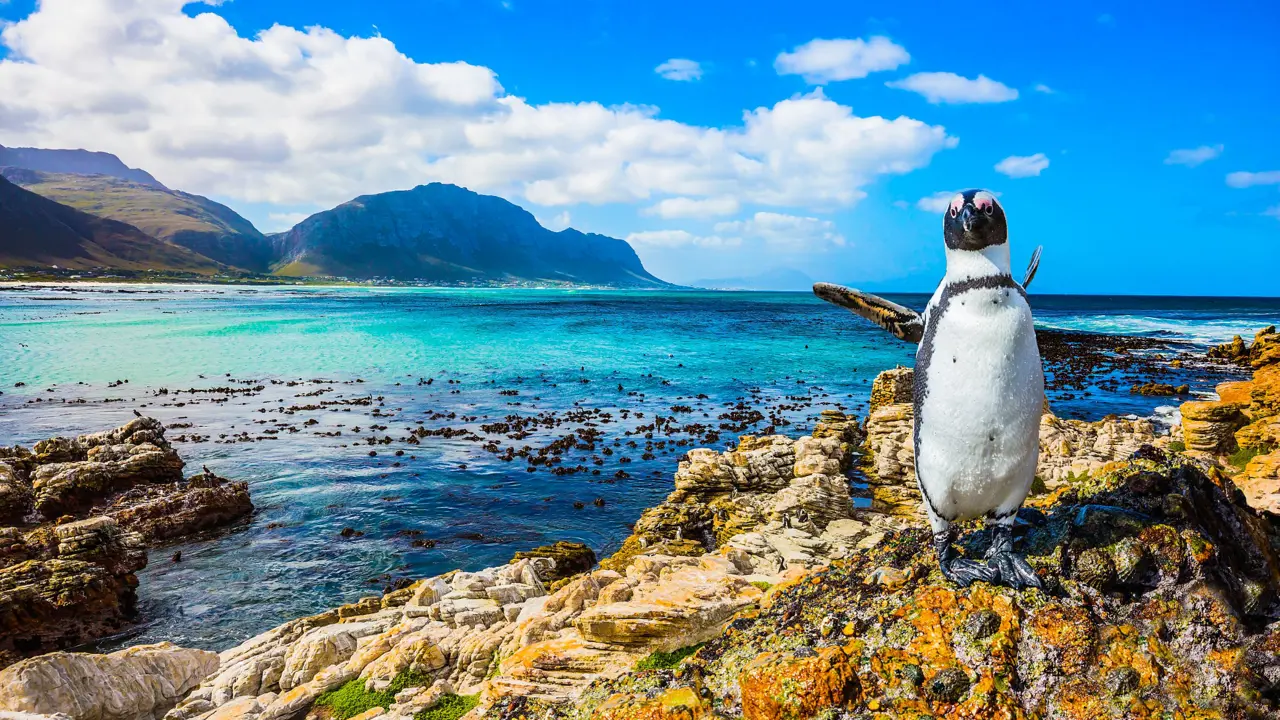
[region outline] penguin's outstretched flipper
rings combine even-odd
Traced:
[[[813,287],[814,294],[822,299],[845,308],[858,315],[873,322],[900,339],[908,342],[919,343],[924,335],[924,324],[921,315],[913,310],[876,296],[853,289],[829,283],[816,283]]]
[[[1044,246],[1037,246],[1030,260],[1022,282],[1022,286],[1025,291],[1035,276],[1039,266],[1041,254]]]

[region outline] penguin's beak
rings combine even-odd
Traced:
[[[960,217],[963,230],[967,233],[972,231],[976,217],[973,206],[966,204],[960,213]]]

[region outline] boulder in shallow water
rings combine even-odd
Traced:
[[[166,710],[218,668],[219,661],[216,653],[178,647],[168,643],[132,647],[107,655],[57,652],[22,661],[0,672],[0,710],[47,715],[63,713],[79,720],[130,720],[141,717],[149,717]]]
[[[1184,439],[1187,449],[1191,450],[1217,454],[1228,453],[1236,449],[1235,432],[1250,422],[1239,404],[1220,401],[1193,401],[1184,403],[1180,407]]]
[[[33,453],[20,447],[0,448],[0,524],[0,555],[0,668],[25,656],[67,648],[125,629],[136,617],[136,572],[147,564],[146,545],[173,540],[232,523],[249,515],[253,509],[246,484],[226,481],[207,471],[183,481],[183,461],[164,438],[164,426],[154,418],[138,417],[115,429],[71,438],[54,438],[36,443]]]

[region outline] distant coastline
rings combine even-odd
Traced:
[[[504,281],[462,281],[450,283],[433,280],[403,280],[387,278],[353,279],[338,277],[291,277],[252,274],[234,275],[207,275],[195,273],[177,273],[158,271],[130,271],[108,270],[101,274],[80,270],[55,270],[47,268],[0,268],[0,287],[18,285],[103,284],[134,285],[204,285],[259,286],[406,287],[446,289],[502,289],[645,290],[685,291],[705,289],[671,284],[657,287],[640,288],[628,286],[551,281],[516,280]]]

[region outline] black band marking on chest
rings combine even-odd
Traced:
[[[934,351],[934,342],[938,323],[954,299],[962,294],[975,290],[1006,288],[1016,290],[1025,301],[1027,296],[1023,287],[1016,283],[1009,274],[971,278],[945,285],[937,304],[926,312],[924,332],[918,352],[913,377],[913,454],[918,486],[924,498],[935,515],[949,522],[955,520],[955,514],[949,516],[941,512],[927,492],[919,469],[920,430],[922,407],[928,393],[927,379]]]

